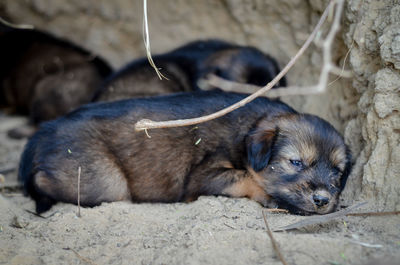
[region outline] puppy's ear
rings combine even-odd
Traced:
[[[270,158],[272,154],[273,146],[276,139],[278,128],[270,122],[266,121],[261,121],[257,126],[257,127],[250,132],[246,139],[247,155],[247,160],[249,165],[257,172],[262,170],[268,165]]]
[[[348,177],[351,172],[352,166],[352,157],[350,149],[346,146],[346,161],[345,168],[340,180],[340,189],[343,190],[347,181]]]

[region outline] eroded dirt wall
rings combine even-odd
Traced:
[[[392,210],[400,208],[400,117],[399,113],[400,107],[400,1],[350,1],[345,14],[346,21],[345,30],[345,40],[348,47],[352,47],[350,55],[350,63],[355,75],[352,85],[360,95],[360,99],[357,104],[359,111],[359,115],[350,121],[346,129],[346,138],[355,148],[356,165],[350,182],[348,186],[348,191],[352,191],[352,197],[374,201],[380,209]]]

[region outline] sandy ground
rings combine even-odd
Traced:
[[[58,204],[40,218],[29,212],[34,210],[34,204],[30,199],[23,196],[16,180],[16,169],[2,175],[6,178],[0,185],[0,264],[281,264],[274,253],[270,240],[266,232],[262,212],[263,208],[255,202],[245,199],[234,199],[222,197],[203,197],[190,204],[179,203],[173,204],[137,204],[129,202],[108,203],[94,208],[81,208],[81,217],[77,217],[77,205]],[[310,226],[299,230],[273,233],[288,264],[377,264],[375,260],[388,259],[392,262],[380,264],[400,264],[400,216],[384,217],[346,217],[321,225]],[[17,168],[19,156],[26,141],[9,139],[6,135],[7,130],[25,122],[24,118],[1,115],[0,120],[0,170]],[[267,218],[271,227],[279,227],[308,217],[284,214],[268,213]],[[359,210],[366,211],[377,211],[367,206]]]

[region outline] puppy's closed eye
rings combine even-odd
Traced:
[[[305,167],[304,163],[300,160],[294,159],[290,159],[289,161],[294,168],[296,168],[297,171],[300,171],[304,169]]]

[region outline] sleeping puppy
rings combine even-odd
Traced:
[[[35,125],[41,122],[61,116],[83,104],[90,102],[96,89],[107,75],[111,74],[111,68],[104,60],[77,46],[67,41],[38,30],[24,29],[16,29],[0,24],[0,107],[7,108],[12,112],[21,114],[29,115],[31,123]],[[10,135],[17,137],[18,129]]]
[[[148,130],[149,136],[143,131],[137,132],[134,127],[138,120],[146,118],[158,121],[189,118],[210,114],[242,99],[245,95],[215,91],[200,91],[149,98],[141,98],[108,103],[89,104],[59,119],[43,124],[40,129],[28,142],[21,159],[19,171],[19,180],[24,183],[25,190],[36,202],[36,211],[41,214],[58,201],[72,203],[77,203],[77,189],[78,167],[82,169],[80,184],[80,203],[84,206],[95,206],[105,202],[128,200],[135,202],[189,202],[202,195],[222,195],[234,197],[248,197],[267,207],[282,207],[299,214],[323,214],[332,212],[337,204],[339,195],[343,189],[351,167],[349,152],[341,136],[329,123],[313,115],[300,114],[280,101],[260,98],[220,118],[194,126]]]
[[[148,62],[147,58],[143,58],[136,60],[129,64],[106,80],[95,94],[93,101],[110,101],[145,96],[151,96],[177,92],[190,91],[195,91],[200,89],[201,84],[205,86],[204,80],[208,74],[213,74],[226,79],[242,83],[248,83],[261,86],[266,84],[274,78],[280,71],[278,64],[273,58],[252,47],[236,45],[217,40],[208,40],[206,41],[196,41],[183,46],[165,54],[159,55],[153,57],[156,66],[161,69],[162,74],[170,80],[160,80]],[[286,86],[285,80],[281,79],[279,86]]]

